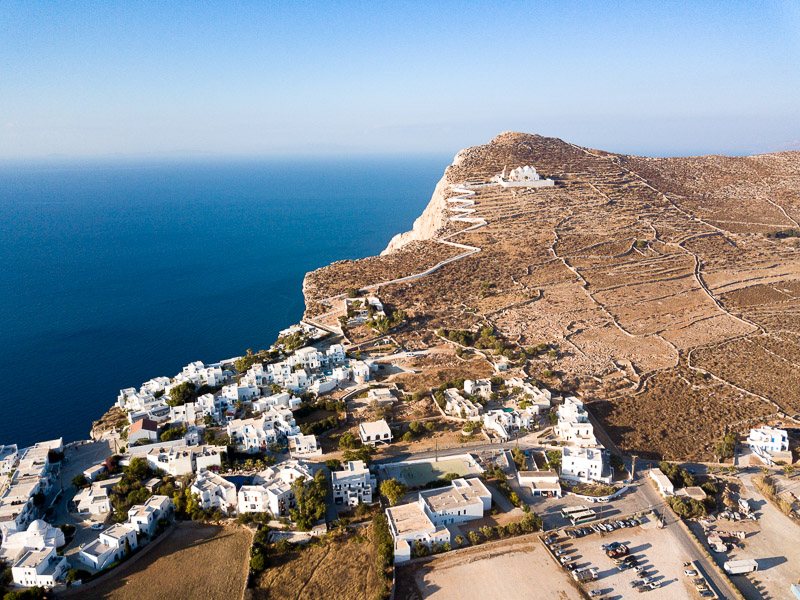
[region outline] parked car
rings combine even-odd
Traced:
[[[589,592],[589,596],[592,597],[596,597],[602,595],[602,591],[596,589]]]
[[[716,598],[716,594],[713,592],[709,590],[703,590],[699,592],[700,596],[704,598]]]
[[[698,573],[696,570],[690,569],[685,569],[684,571],[684,575],[687,576],[693,577],[698,575]]]
[[[644,584],[639,580],[638,579],[630,582],[629,585],[634,588],[637,587],[641,586]]]
[[[635,566],[634,569],[636,573],[640,573],[644,571],[645,571],[645,567],[641,565],[637,566]]]
[[[622,571],[622,570],[626,570],[631,568],[631,565],[627,563],[623,562],[622,562],[618,564],[618,569]]]
[[[648,584],[654,581],[654,578],[650,576],[645,576],[643,579],[643,583]]]
[[[104,525],[99,523],[96,523],[91,525],[91,529],[96,531],[104,529]]]
[[[660,587],[661,586],[661,582],[659,581],[652,581],[646,584],[651,589],[655,589]]]

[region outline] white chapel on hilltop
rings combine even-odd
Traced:
[[[505,166],[502,174],[494,177],[493,181],[504,187],[518,187],[522,186],[531,187],[550,187],[555,185],[553,179],[542,179],[533,166],[522,166],[511,170],[507,177]]]

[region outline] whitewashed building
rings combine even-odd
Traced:
[[[296,424],[292,411],[288,409],[269,406],[267,411],[263,412],[260,417],[248,419],[237,419],[230,421],[227,425],[227,431],[231,441],[240,452],[255,453],[266,451],[269,445],[277,441],[279,437],[287,437],[299,434],[301,430]]]
[[[297,434],[288,437],[288,443],[290,456],[296,457],[322,456],[322,450],[316,437],[312,435]]]
[[[132,506],[128,512],[127,525],[133,528],[137,533],[152,537],[156,530],[159,520],[163,518],[168,518],[172,513],[174,507],[172,501],[169,497],[161,495],[155,495],[148,498],[144,504]]]
[[[289,509],[296,507],[296,498],[292,486],[295,481],[302,476],[308,482],[312,477],[312,472],[308,464],[301,460],[290,460],[270,468],[255,476],[252,484],[243,486],[238,491],[238,510],[239,514],[251,512],[268,512],[277,518],[289,515]]]
[[[468,420],[473,419],[478,419],[482,410],[480,405],[465,398],[454,388],[449,388],[444,391],[445,399],[445,405],[444,410],[446,414],[454,417]]]
[[[474,396],[478,396],[484,398],[485,400],[489,400],[492,392],[492,387],[489,379],[469,380],[470,379],[464,381],[464,390],[467,395]]]
[[[563,441],[572,445],[591,447],[598,446],[598,442],[594,434],[593,428],[583,402],[574,397],[570,396],[564,399],[564,403],[558,407],[557,412],[558,421],[554,429],[555,434]]]
[[[665,497],[675,495],[675,489],[670,479],[662,472],[660,468],[654,468],[649,470],[648,474],[656,485],[661,495]]]
[[[751,429],[746,442],[752,449],[774,454],[789,451],[789,445],[788,434],[786,430],[769,427],[765,425],[758,428]]]
[[[450,531],[446,525],[463,523],[472,520],[482,518],[485,511],[491,509],[491,493],[478,478],[455,479],[449,487],[441,488],[419,492],[417,502],[391,507],[386,509],[390,532],[394,540],[395,552],[395,563],[403,563],[411,558],[412,545],[418,541],[428,546],[434,543],[450,543]]]
[[[561,478],[587,482],[602,482],[608,484],[613,480],[613,471],[609,464],[607,451],[597,447],[593,448],[578,446],[564,446],[562,449]]]
[[[203,509],[212,509],[216,508],[226,514],[229,514],[235,511],[237,503],[237,494],[235,485],[217,474],[206,470],[201,470],[191,487],[191,493],[199,495],[200,503]]]
[[[371,474],[363,461],[348,461],[341,471],[331,471],[333,498],[335,503],[356,506],[360,503],[369,504],[373,503],[373,496],[377,488],[377,481],[375,476]]]
[[[372,445],[376,445],[380,443],[390,444],[393,436],[388,424],[383,418],[374,422],[359,423],[359,435],[363,444]]]
[[[86,545],[79,552],[80,559],[88,565],[96,569],[101,570],[125,556],[127,552],[138,547],[136,530],[128,525],[116,524],[100,533],[98,539]]]

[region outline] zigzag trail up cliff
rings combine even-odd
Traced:
[[[446,265],[465,258],[481,251],[479,247],[448,241],[453,237],[477,229],[486,225],[486,219],[467,216],[476,213],[475,208],[467,208],[474,205],[474,200],[468,199],[476,193],[466,187],[487,187],[498,184],[448,184],[448,189],[462,193],[445,201],[453,206],[445,206],[444,210],[462,213],[448,218],[454,222],[472,223],[474,225],[434,240],[445,245],[466,251],[458,255],[442,260],[433,266],[420,272],[410,275],[365,286],[359,289],[360,293],[378,290],[384,286],[408,282],[430,275]],[[380,254],[385,255],[396,251],[414,241],[424,239],[431,232],[428,225],[422,224],[421,217],[415,223],[411,232],[407,232],[394,237],[387,248]],[[332,310],[312,319],[305,319],[306,323],[328,330],[332,328],[321,323],[326,317],[342,310],[334,307]],[[319,301],[329,306],[333,306],[334,301],[344,298],[345,294],[338,294]],[[426,213],[432,206],[436,212],[441,211],[433,200],[426,209]],[[419,230],[416,226],[420,223]]]

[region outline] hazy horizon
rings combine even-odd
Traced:
[[[372,4],[344,2],[300,6],[290,3],[134,3],[102,5],[3,3],[2,72],[0,79],[0,159],[131,156],[185,156],[262,157],[376,153],[394,154],[447,153],[484,143],[504,130],[536,133],[619,153],[659,156],[719,153],[744,155],[800,148],[800,5],[790,1],[773,0],[763,3],[734,2],[713,6],[684,1],[665,4],[550,2]]]

